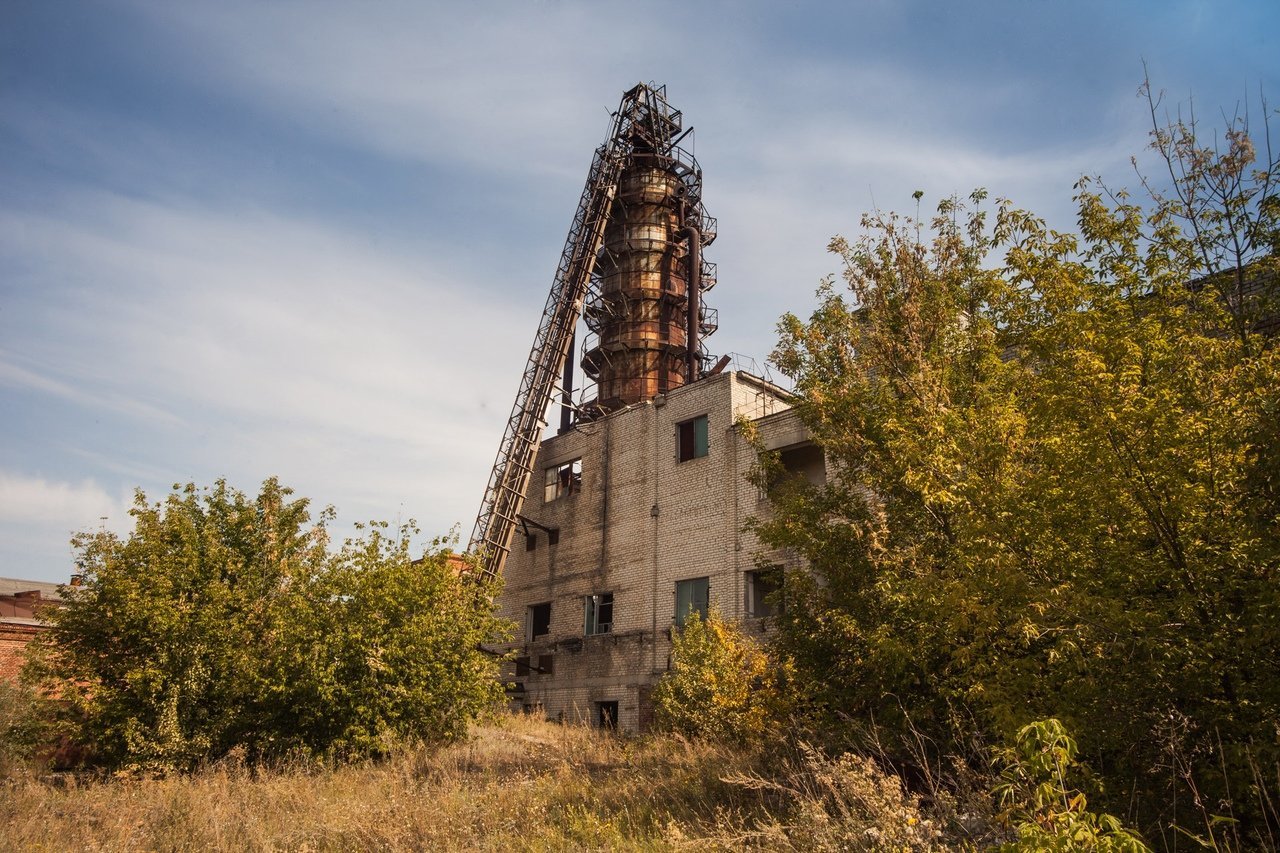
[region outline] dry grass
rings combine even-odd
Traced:
[[[850,822],[847,803],[831,809],[831,791],[823,791],[806,803],[787,785],[749,783],[778,777],[764,772],[758,757],[671,738],[624,739],[587,729],[513,717],[477,730],[469,742],[434,751],[411,749],[383,762],[333,768],[293,767],[254,770],[227,760],[194,775],[165,778],[59,782],[19,773],[0,783],[0,850],[521,850],[814,849],[877,849],[888,837],[865,831],[877,817],[863,813]],[[869,783],[884,789],[892,806],[883,817],[894,823],[923,820],[916,803],[893,793],[895,777],[882,777]],[[858,834],[804,831],[795,821],[813,822],[815,809]],[[943,849],[933,839],[910,849]]]

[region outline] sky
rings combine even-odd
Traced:
[[[175,483],[226,481],[251,494],[270,475],[338,515],[339,536],[360,520],[417,521],[426,536],[470,532],[589,164],[623,92],[639,81],[659,83],[692,127],[708,212],[719,219],[719,236],[704,256],[719,265],[719,284],[706,296],[721,325],[707,346],[763,373],[783,312],[808,313],[820,280],[840,268],[825,248],[833,235],[855,236],[864,211],[909,210],[979,187],[1037,213],[1058,229],[1073,229],[1072,185],[1084,173],[1136,187],[1130,155],[1144,156],[1150,119],[1137,91],[1146,68],[1171,107],[1192,103],[1207,127],[1247,107],[1257,120],[1259,90],[1280,99],[1280,2],[974,0],[827,2],[435,2],[0,0],[0,576],[64,582],[74,569],[73,531],[107,529],[127,534],[135,489],[160,500]]]

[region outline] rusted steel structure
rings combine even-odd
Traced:
[[[636,139],[612,206],[585,311],[588,330],[582,367],[597,385],[596,411],[605,412],[647,400],[699,378],[705,366],[703,339],[716,330],[715,312],[702,307],[701,294],[715,284],[715,266],[702,261],[702,248],[715,238],[716,221],[705,213],[702,201],[702,175],[695,159],[677,143],[682,137],[679,112],[656,112],[643,138]]]
[[[587,418],[644,400],[698,378],[706,360],[701,339],[715,330],[715,313],[702,307],[700,295],[715,283],[715,267],[702,261],[701,249],[715,237],[715,222],[703,210],[701,172],[694,158],[678,144],[691,132],[681,128],[681,113],[668,105],[664,86],[639,84],[624,94],[606,141],[596,150],[472,533],[469,550],[481,558],[485,575],[501,574],[521,512],[548,408],[559,383],[565,406],[561,429],[568,429],[572,418],[572,361],[576,327],[585,303],[588,330],[582,369],[597,383],[597,397],[577,413]]]

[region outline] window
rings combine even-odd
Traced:
[[[813,444],[804,444],[783,450],[779,454],[781,464],[789,476],[800,478],[813,485],[820,486],[826,483],[825,459],[823,449]]]
[[[546,468],[545,476],[544,502],[550,502],[571,494],[575,494],[581,490],[582,478],[582,466],[581,459],[576,459],[568,462]]]
[[[537,542],[537,538],[536,534],[530,533],[526,535],[526,551],[532,551],[536,549]]]
[[[677,425],[677,457],[679,462],[683,462],[698,458],[708,456],[708,417],[704,415]]]
[[[781,590],[782,580],[782,572],[779,566],[745,573],[745,611],[748,617],[755,618],[771,617],[782,611],[781,604],[776,594]]]
[[[528,656],[519,657],[515,659],[515,677],[526,677],[533,674],[550,675],[554,673],[554,655],[538,655],[536,660]]]
[[[529,605],[527,612],[527,629],[530,640],[535,640],[550,633],[551,609],[551,602]]]
[[[612,627],[613,593],[604,593],[585,596],[585,615],[584,634],[588,636],[609,633]]]
[[[598,728],[610,730],[616,730],[618,719],[618,701],[603,701],[595,703],[596,714],[595,715],[595,723]]]
[[[697,612],[701,618],[706,619],[709,607],[709,578],[701,577],[676,582],[676,596],[675,623],[678,627],[682,626],[691,613]]]

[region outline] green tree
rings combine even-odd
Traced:
[[[383,524],[331,551],[326,529],[331,509],[312,522],[306,502],[270,478],[253,499],[219,481],[213,488],[178,487],[161,503],[151,504],[139,490],[132,511],[134,530],[126,539],[106,531],[76,535],[80,586],[66,589],[66,606],[50,612],[51,629],[42,637],[27,672],[52,698],[68,734],[105,766],[158,770],[186,769],[240,747],[255,758],[300,749],[317,754],[370,754],[398,739],[443,739],[457,736],[468,721],[501,695],[493,659],[479,651],[479,644],[502,636],[503,627],[493,615],[492,588],[458,575],[438,541],[420,562],[410,562],[408,526],[387,537]]]
[[[809,321],[787,315],[774,361],[796,381],[799,411],[838,474],[824,488],[794,484],[776,494],[773,516],[757,524],[763,541],[801,553],[812,569],[788,578],[788,610],[780,617],[779,643],[808,694],[831,716],[868,716],[908,736],[906,717],[937,743],[974,728],[988,741],[1010,742],[1028,721],[1054,716],[1067,720],[1113,789],[1132,795],[1144,821],[1166,823],[1199,812],[1207,827],[1228,811],[1247,834],[1264,828],[1267,808],[1252,769],[1280,759],[1280,534],[1276,513],[1276,419],[1280,352],[1246,315],[1206,275],[1237,274],[1208,264],[1236,227],[1252,229],[1255,248],[1274,225],[1273,162],[1254,170],[1247,140],[1233,134],[1226,153],[1185,146],[1194,168],[1174,175],[1176,191],[1145,208],[1091,180],[1079,184],[1080,234],[1061,234],[1004,202],[984,212],[985,194],[943,202],[930,222],[884,214],[863,218],[864,236],[830,245],[843,262],[845,289],[827,281]],[[1242,275],[1263,305],[1275,294],[1274,255],[1254,253]],[[1221,216],[1203,206],[1227,192]],[[764,485],[773,477],[767,456],[757,476]]]
[[[776,718],[781,708],[781,698],[776,685],[783,673],[773,666],[762,648],[736,625],[725,621],[713,610],[704,621],[695,611],[672,639],[671,666],[655,687],[652,696],[658,727],[695,738],[741,743],[756,741],[763,735],[770,720]]]

